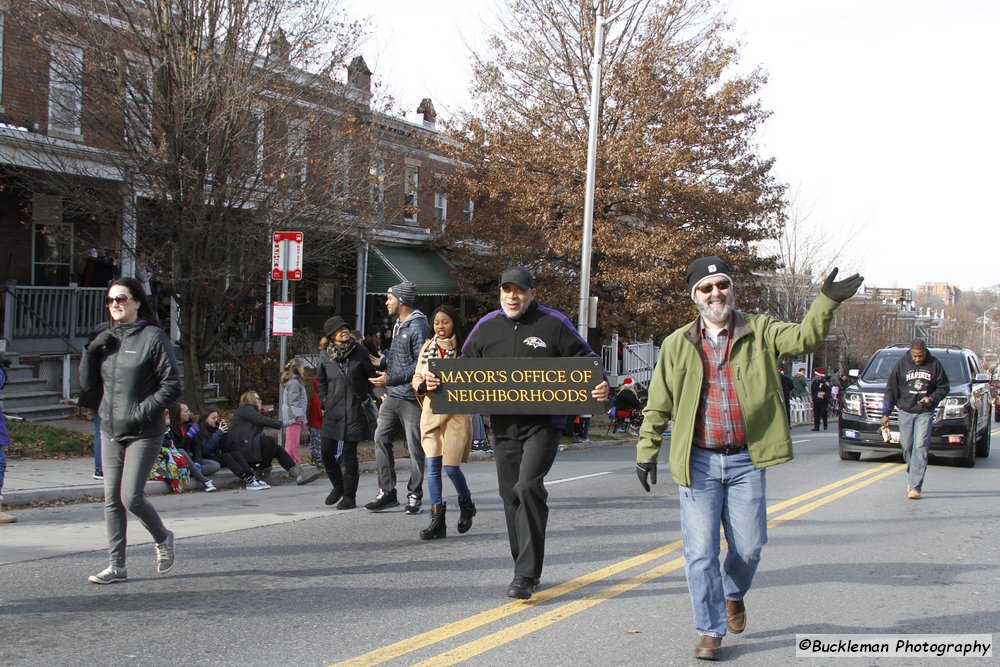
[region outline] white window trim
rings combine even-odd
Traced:
[[[434,196],[435,220],[443,230],[447,221],[448,205],[448,198],[446,194],[442,193],[435,193]]]
[[[288,161],[290,170],[295,170],[293,186],[298,189],[304,189],[308,180],[308,165],[306,159],[306,149],[308,141],[308,124],[303,121],[290,121],[287,136]],[[289,173],[289,178],[293,177],[293,173]]]
[[[82,140],[83,82],[84,59],[83,48],[68,42],[54,42],[50,47],[48,102],[48,125],[49,135],[76,140]],[[79,72],[69,72],[77,78],[67,88],[74,96],[73,102],[75,107],[72,111],[76,125],[72,127],[62,126],[54,123],[54,116],[62,112],[53,103],[55,97],[53,93],[56,82],[55,75],[59,73],[59,66],[60,60],[57,53],[61,50],[65,53],[67,59],[75,57],[79,68]]]
[[[31,275],[32,285],[37,284],[37,266],[67,266],[72,280],[75,235],[74,223],[64,221],[62,215],[63,199],[57,196],[35,193],[33,197],[32,212],[32,226]],[[64,227],[69,228],[70,247],[67,262],[37,262],[37,250],[36,239],[38,227],[46,225],[56,227]],[[40,218],[40,214],[45,212],[46,205],[52,208],[59,219],[50,219]]]
[[[377,156],[369,166],[369,200],[372,205],[377,211],[381,211],[384,206],[385,192],[385,157]]]
[[[125,109],[127,127],[132,124],[131,112],[134,108],[143,130],[142,141],[152,142],[154,76],[152,67],[127,53],[126,52],[124,64],[124,84],[126,99]],[[135,103],[136,95],[142,93],[135,85],[137,77],[133,73],[145,79],[145,95],[148,99]],[[126,129],[126,139],[130,130]],[[134,128],[130,132],[135,133]]]
[[[463,211],[463,216],[465,221],[470,222],[474,219],[474,202],[472,199],[468,199],[466,203],[466,207]]]
[[[416,223],[418,220],[419,196],[419,176],[420,168],[419,164],[405,163],[404,168],[404,221],[410,223]],[[412,207],[412,213],[405,210]]]

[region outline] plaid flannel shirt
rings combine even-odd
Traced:
[[[720,449],[724,447],[741,447],[747,444],[744,420],[733,381],[732,373],[728,363],[732,331],[732,317],[719,333],[718,342],[713,344],[710,338],[706,336],[704,326],[701,331],[701,344],[699,351],[703,366],[703,378],[699,408],[695,421],[693,445],[709,449]]]

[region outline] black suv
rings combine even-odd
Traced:
[[[929,454],[954,460],[960,466],[973,468],[977,456],[986,458],[989,454],[991,438],[991,418],[989,384],[990,376],[975,353],[968,349],[950,345],[946,346],[928,346],[930,353],[941,362],[950,381],[950,393],[935,409]],[[841,415],[839,421],[839,455],[841,460],[858,460],[862,452],[887,454],[900,452],[896,409],[890,417],[891,442],[884,442],[881,432],[881,413],[884,393],[891,370],[902,356],[909,353],[909,344],[898,344],[875,351],[860,375],[852,369],[851,374],[855,381],[841,392]]]

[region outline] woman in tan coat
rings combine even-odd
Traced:
[[[421,442],[426,458],[426,477],[429,495],[432,505],[430,525],[418,534],[423,541],[447,537],[441,473],[443,468],[456,489],[460,514],[457,526],[459,533],[466,533],[471,527],[476,511],[465,477],[459,465],[468,461],[472,438],[472,415],[440,415],[433,412],[427,389],[428,359],[456,358],[460,355],[465,336],[458,311],[451,306],[443,305],[435,309],[431,315],[433,336],[425,342],[419,355],[412,383],[422,410],[420,424]]]

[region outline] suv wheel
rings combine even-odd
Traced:
[[[839,452],[839,456],[840,460],[849,461],[856,461],[860,460],[861,453],[859,452],[846,451],[841,449]]]
[[[967,439],[969,443],[968,451],[965,457],[954,459],[955,464],[960,467],[967,468],[971,468],[975,466],[976,462],[976,454],[977,446],[974,438],[975,431],[973,427]]]
[[[987,423],[986,429],[982,437],[977,440],[976,444],[975,453],[977,457],[984,458],[989,456],[991,444],[991,432],[992,428],[990,423]]]

